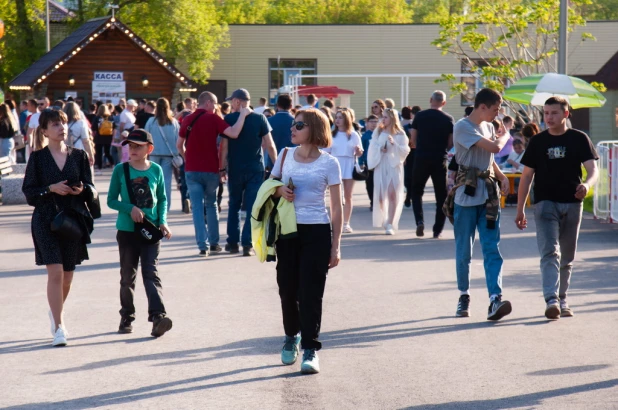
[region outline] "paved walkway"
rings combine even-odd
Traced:
[[[501,248],[504,256],[504,296],[513,303],[513,314],[496,324],[485,321],[488,302],[478,243],[473,266],[471,318],[454,318],[458,294],[455,281],[453,232],[449,224],[442,240],[415,238],[412,211],[404,208],[401,231],[393,238],[371,228],[364,186],[356,186],[357,207],[353,217],[354,234],[344,236],[342,264],[330,273],[326,289],[322,334],[324,348],[320,353],[322,373],[315,376],[299,376],[299,365],[281,366],[282,327],[274,264],[260,264],[254,259],[224,254],[205,259],[198,259],[190,216],[179,213],[179,195],[175,191],[170,221],[175,237],[163,246],[160,262],[166,305],[175,327],[161,339],[151,339],[143,288],[139,280],[136,301],[138,315],[133,335],[117,335],[119,277],[113,213],[106,209],[97,224],[93,243],[89,248],[91,260],[78,269],[66,309],[66,323],[71,335],[67,348],[51,348],[47,312],[45,270],[35,266],[30,233],[31,208],[24,206],[0,206],[0,359],[0,407],[12,409],[86,409],[95,407],[121,409],[359,409],[537,409],[618,409],[618,278],[618,225],[607,225],[589,218],[584,221],[570,296],[576,317],[552,322],[545,321],[533,220],[528,232],[516,231],[513,207],[504,211]],[[109,173],[97,185],[105,195]]]

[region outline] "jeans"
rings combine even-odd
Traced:
[[[16,157],[14,149],[15,145],[15,140],[11,137],[9,138],[1,138],[0,141],[0,157],[4,157],[6,156],[10,157],[11,163],[15,163],[16,161]]]
[[[369,177],[365,180],[366,190],[370,201],[370,205],[372,208],[373,204],[374,184],[374,171],[370,169],[368,176]]]
[[[294,337],[300,330],[301,336],[301,344],[303,349],[321,349],[321,344],[318,339],[321,326],[323,297],[331,250],[331,228],[329,224],[317,224],[313,225],[297,224],[298,237],[277,241],[277,280],[282,309],[284,329],[286,335]]]
[[[197,172],[186,172],[185,175],[189,195],[192,205],[192,213],[197,245],[200,251],[207,250],[209,246],[214,246],[219,244],[219,219],[218,210],[216,204],[216,195],[219,184],[219,173]],[[204,217],[206,211],[208,228],[206,227]]]
[[[502,294],[502,269],[503,259],[499,251],[500,233],[500,213],[497,218],[495,229],[487,229],[486,210],[485,205],[471,206],[460,206],[455,203],[454,214],[454,228],[456,247],[456,268],[458,288],[461,292],[469,291],[470,273],[470,265],[476,230],[478,229],[484,261],[484,266],[487,288],[490,296]]]
[[[180,167],[179,171],[179,175],[181,199],[181,204],[184,204],[185,199],[189,198],[188,197],[188,192],[186,178],[185,168],[185,164],[184,164]]]
[[[110,151],[111,147],[111,144],[95,144],[95,162],[97,169],[101,170],[103,167],[103,158],[104,154],[111,166],[115,165],[114,160],[112,156]]]
[[[412,202],[416,223],[417,225],[424,224],[424,219],[422,203],[422,199],[427,181],[431,176],[436,199],[436,209],[435,222],[433,228],[434,234],[440,234],[444,227],[446,217],[442,210],[442,208],[447,196],[447,175],[446,162],[443,158],[438,160],[415,157],[412,175]]]
[[[415,155],[415,149],[411,149],[406,159],[404,166],[404,185],[406,189],[406,200],[412,200],[412,193],[413,171]]]
[[[120,163],[121,155],[121,148],[116,146],[112,145],[110,149],[110,153],[112,157],[114,165]]]
[[[566,299],[571,277],[573,260],[575,256],[582,214],[582,203],[561,203],[545,200],[537,203],[534,210],[537,235],[537,242],[541,259],[540,263],[542,278],[543,294],[546,301],[556,298]]]
[[[135,232],[118,231],[116,236],[119,247],[121,272],[120,291],[120,297],[121,305],[120,314],[123,319],[131,321],[135,320],[134,294],[138,264],[141,261],[142,273],[142,277],[148,301],[148,321],[152,322],[155,318],[166,315],[165,308],[163,302],[161,281],[157,269],[160,243],[149,245],[145,245],[136,240]]]
[[[251,230],[251,212],[259,189],[263,181],[264,172],[246,171],[229,176],[228,184],[229,196],[229,208],[227,228],[227,243],[230,245],[237,245],[240,239],[243,247],[252,247]],[[240,223],[240,215],[241,205],[247,212],[247,218],[245,219],[241,238]]]
[[[173,176],[172,162],[173,158],[172,156],[150,155],[150,160],[160,165],[163,171],[163,175],[165,184],[165,190],[167,201],[167,209],[169,212],[171,205],[172,182]]]

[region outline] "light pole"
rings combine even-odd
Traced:
[[[567,56],[568,52],[567,39],[568,17],[568,0],[560,0],[559,34],[558,64],[558,74],[567,74]]]
[[[50,15],[49,4],[49,0],[46,0],[46,44],[47,52],[49,52],[51,48],[50,35]]]

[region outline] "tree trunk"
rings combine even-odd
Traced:
[[[83,24],[84,22],[84,13],[83,0],[78,0],[78,17],[80,24]]]
[[[17,28],[19,32],[19,36],[23,38],[26,48],[30,50],[35,50],[35,45],[34,32],[30,23],[28,19],[27,9],[27,5],[25,4],[25,0],[15,0],[16,8],[16,22]],[[29,63],[33,63],[35,60],[35,53],[27,53],[23,56],[28,59],[29,59]]]

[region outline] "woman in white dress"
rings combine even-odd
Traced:
[[[93,175],[94,175],[94,168],[93,168],[95,160],[94,156],[93,145],[91,142],[92,136],[89,125],[79,107],[76,103],[71,101],[66,104],[63,110],[67,116],[68,120],[67,129],[68,127],[67,145],[71,147],[80,149],[85,151],[88,157]]]
[[[344,195],[345,202],[344,207],[344,218],[343,233],[353,233],[350,222],[353,207],[353,194],[354,182],[352,175],[356,157],[360,157],[363,152],[361,139],[358,133],[354,131],[351,113],[346,109],[341,109],[336,113],[335,122],[335,130],[333,133],[332,147],[324,149],[339,161],[343,183]]]
[[[374,194],[373,227],[384,227],[387,235],[393,235],[397,229],[402,210],[404,197],[404,171],[403,164],[410,150],[408,143],[408,138],[402,128],[398,117],[393,110],[386,108],[383,113],[382,119],[374,132],[369,146],[367,159],[369,169],[374,169]]]

